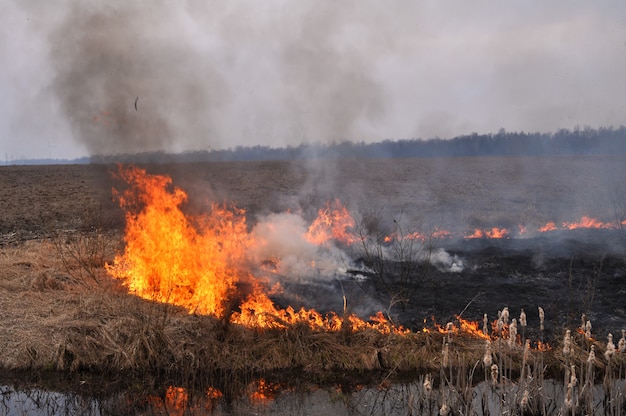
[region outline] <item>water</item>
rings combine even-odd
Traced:
[[[356,386],[345,389],[340,386],[324,387],[309,386],[302,388],[285,387],[258,381],[253,382],[237,397],[228,400],[218,391],[210,388],[193,394],[182,388],[169,386],[159,393],[149,394],[128,391],[116,393],[103,398],[97,398],[69,393],[64,393],[33,388],[17,388],[5,385],[0,387],[0,415],[20,416],[65,415],[234,415],[401,415],[437,415],[444,412],[446,405],[452,414],[476,415],[527,414],[543,414],[550,415],[563,414],[567,390],[562,383],[552,380],[545,380],[540,387],[528,388],[528,402],[522,410],[523,391],[518,385],[511,383],[505,386],[482,382],[463,391],[454,386],[427,391],[421,377],[419,381],[381,386]],[[597,415],[615,415],[624,414],[626,401],[626,380],[616,380],[608,387],[601,385],[577,386],[573,391],[573,403],[580,412],[590,411]]]

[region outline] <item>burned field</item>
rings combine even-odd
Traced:
[[[622,157],[575,157],[252,162],[143,166],[139,168],[108,166],[21,166],[0,168],[3,193],[1,233],[2,368],[39,373],[86,374],[113,379],[124,373],[140,378],[183,377],[190,383],[201,379],[225,394],[228,390],[219,374],[234,378],[297,374],[308,381],[358,383],[435,374],[442,388],[454,378],[475,382],[485,379],[483,371],[472,371],[485,355],[485,338],[492,339],[493,356],[508,379],[520,378],[523,372],[545,367],[539,376],[563,378],[570,360],[585,360],[591,344],[596,345],[600,369],[586,378],[592,383],[612,371],[621,380],[622,367],[603,357],[609,332],[617,341],[626,324],[624,298],[626,294],[625,175]],[[566,328],[575,333],[583,316],[593,324],[593,336],[576,338],[576,357],[565,357],[560,346]],[[214,275],[207,287],[198,285],[186,265],[197,264],[199,276]],[[505,328],[498,328],[499,311],[511,311]],[[167,225],[155,224],[149,211],[165,214]],[[452,348],[454,364],[444,363],[443,348]],[[438,372],[445,366],[459,369],[454,377]],[[169,280],[156,280],[162,262]],[[512,318],[517,319],[517,337],[510,338]],[[156,201],[164,206],[152,211],[144,209]],[[487,335],[482,332],[484,313],[488,316]],[[530,339],[531,359],[525,352],[525,339]],[[193,247],[170,249],[185,240]],[[521,325],[521,310],[526,312],[527,324]],[[546,313],[540,323],[539,308]]]

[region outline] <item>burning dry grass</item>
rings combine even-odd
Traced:
[[[321,376],[333,371],[366,371],[390,368],[405,370],[434,367],[427,357],[436,356],[437,342],[424,335],[384,334],[374,329],[353,332],[349,329],[333,332],[316,331],[302,321],[285,329],[250,329],[208,316],[194,315],[176,306],[147,301],[131,295],[101,269],[97,280],[86,277],[80,282],[69,274],[65,264],[59,259],[55,245],[48,241],[31,241],[21,246],[2,249],[0,257],[0,267],[3,271],[0,283],[0,306],[4,323],[0,328],[0,366],[10,369],[55,370],[68,371],[91,370],[95,372],[109,374],[128,371],[139,374],[147,372],[164,372],[179,373],[224,371],[254,374],[278,370],[300,369],[309,374]]]
[[[4,322],[0,328],[0,364],[4,369],[71,372],[84,371],[107,375],[129,373],[138,376],[166,374],[195,378],[207,374],[222,372],[252,376],[270,373],[296,371],[313,380],[327,380],[339,375],[373,373],[392,375],[434,373],[443,368],[457,372],[462,370],[470,383],[482,380],[482,371],[472,371],[483,366],[485,340],[462,331],[387,333],[371,328],[357,330],[347,327],[332,332],[313,329],[303,321],[283,328],[248,328],[212,317],[191,314],[177,306],[152,302],[132,296],[101,268],[96,279],[87,276],[80,282],[67,271],[67,265],[59,258],[55,245],[49,241],[32,241],[18,247],[4,248],[0,253],[0,308]],[[592,340],[576,344],[567,358],[558,347],[545,351],[532,349],[525,358],[521,342],[511,346],[503,338],[492,341],[493,361],[498,362],[507,377],[518,377],[525,364],[546,369],[544,374],[555,376],[563,375],[568,362],[585,362],[591,344],[595,345],[597,357],[594,367],[599,381],[607,365],[604,355],[605,344]],[[612,357],[611,372],[622,371],[626,367],[623,354],[617,353]],[[450,354],[444,359],[441,351],[447,341]]]

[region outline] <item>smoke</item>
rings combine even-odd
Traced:
[[[359,123],[375,120],[384,113],[383,94],[373,75],[373,69],[367,58],[367,51],[351,47],[340,39],[350,7],[336,7],[317,2],[303,2],[301,7],[284,8],[277,4],[248,9],[229,3],[216,2],[179,4],[161,1],[147,3],[137,0],[100,3],[92,1],[64,3],[65,13],[50,32],[50,54],[55,73],[52,87],[73,130],[75,139],[85,145],[91,154],[108,154],[153,151],[178,151],[228,147],[234,143],[263,143],[282,145],[297,142],[351,139],[359,136]]]
[[[347,265],[350,261],[347,255],[331,243],[320,245],[316,245],[306,240],[305,235],[308,230],[304,220],[300,215],[289,213],[271,214],[260,219],[251,231],[258,244],[253,255],[258,261],[277,259],[275,273],[285,279],[297,281],[301,279],[310,280],[329,280],[345,276]]]
[[[438,269],[439,271],[444,272],[459,273],[463,271],[464,267],[462,259],[455,255],[451,255],[443,249],[440,248],[431,254],[429,258],[430,263]]]
[[[210,134],[211,118],[228,99],[228,87],[211,64],[211,59],[198,59],[201,53],[193,44],[182,41],[179,31],[184,29],[182,23],[185,17],[164,2],[157,2],[149,7],[141,2],[102,4],[83,2],[70,3],[68,14],[52,36],[52,56],[57,72],[53,87],[72,126],[77,139],[85,144],[92,154],[102,154],[164,150],[174,150],[177,139]]]

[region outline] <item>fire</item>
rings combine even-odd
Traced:
[[[113,263],[106,267],[110,275],[123,280],[129,291],[145,299],[182,306],[192,313],[211,315],[250,327],[265,328],[283,328],[296,323],[304,323],[314,330],[338,331],[345,325],[354,330],[374,328],[380,331],[406,333],[402,327],[396,328],[380,313],[375,316],[371,324],[354,315],[340,317],[333,313],[324,315],[314,310],[301,309],[297,311],[292,308],[280,309],[271,301],[267,282],[252,274],[250,262],[257,260],[248,254],[259,244],[248,230],[244,211],[233,207],[213,205],[209,214],[193,218],[186,216],[180,207],[188,198],[181,188],[171,187],[171,178],[159,175],[148,175],[145,170],[134,167],[120,168],[116,175],[130,185],[129,189],[118,194],[120,204],[126,211],[125,252],[116,256]],[[347,241],[347,229],[354,223],[346,208],[338,201],[320,211],[320,216],[309,228],[308,236],[324,243],[323,237]],[[254,266],[261,271],[268,265],[267,260]]]
[[[268,279],[263,277],[275,270],[282,260],[278,257],[259,258],[257,249],[264,243],[249,230],[244,211],[233,206],[213,204],[208,213],[193,217],[186,215],[180,208],[187,200],[187,194],[181,189],[173,186],[170,176],[151,175],[141,168],[120,166],[116,175],[129,185],[128,189],[116,193],[122,208],[126,210],[125,249],[106,268],[111,276],[122,280],[130,292],[145,299],[182,306],[191,313],[210,315],[252,328],[284,328],[296,324],[304,324],[313,330],[328,331],[374,329],[383,333],[408,334],[408,330],[395,325],[379,312],[366,321],[354,315],[340,316],[332,312],[325,314],[312,310],[277,307],[269,297],[272,292]],[[335,200],[324,207],[305,233],[302,228],[300,237],[312,244],[322,245],[333,240],[350,245],[358,240],[351,232],[356,222],[340,201]],[[469,322],[457,316],[458,324],[439,331],[464,333],[479,338],[490,338],[480,330],[477,322]],[[509,235],[508,229],[495,227],[490,229],[476,229],[469,238],[503,238]],[[564,223],[563,227],[584,227],[615,228],[615,224],[601,222],[590,217],[583,217],[579,223]],[[547,223],[540,231],[556,229],[555,223]],[[436,236],[448,237],[451,233],[437,229]],[[425,238],[421,233],[408,234],[404,238]],[[273,290],[281,289],[278,283]]]
[[[471,321],[464,319],[457,315],[456,320],[458,321],[458,325],[454,322],[449,322],[445,327],[440,325],[433,320],[433,326],[439,333],[444,334],[461,334],[468,335],[475,338],[485,339],[490,340],[492,337],[486,334],[480,329],[479,322],[475,321]],[[431,332],[424,328],[423,332]]]
[[[503,228],[494,227],[487,230],[479,229],[475,229],[473,234],[472,234],[464,238],[470,239],[481,238],[498,239],[507,237],[509,233],[509,229]]]
[[[553,222],[548,222],[543,226],[539,228],[540,233],[541,232],[545,232],[552,231],[556,230],[556,224]]]
[[[433,230],[432,237],[435,238],[449,238],[453,235],[452,234],[450,231],[442,229],[438,229],[434,231]]]
[[[250,274],[241,268],[246,259],[245,251],[254,244],[249,237],[243,211],[214,205],[210,214],[193,220],[186,217],[179,206],[187,200],[186,193],[177,187],[170,191],[171,179],[165,176],[149,175],[142,169],[132,167],[119,170],[118,175],[132,187],[119,196],[120,205],[127,210],[126,219],[125,251],[123,255],[118,255],[107,269],[112,276],[123,279],[130,291],[143,298],[182,306],[193,312],[221,317],[225,311],[225,300],[235,291],[237,285],[251,280]]]
[[[611,228],[615,228],[614,224],[602,222],[596,219],[587,216],[583,216],[579,222],[569,223],[570,222],[565,222],[562,224],[564,228],[571,230],[581,228],[607,229]]]
[[[318,211],[318,216],[310,226],[305,236],[306,240],[314,244],[320,245],[325,243],[330,240],[335,240],[343,243],[349,245],[357,241],[357,237],[349,231],[355,226],[355,222],[346,207],[342,205],[339,200],[335,200],[332,204],[328,202],[325,207]]]
[[[604,222],[592,217],[588,216],[582,216],[580,220],[576,222],[563,222],[559,228],[554,222],[549,222],[545,225],[539,228],[539,232],[544,232],[553,231],[559,229],[573,230],[578,229],[618,229],[622,225],[626,224],[626,221],[621,222]]]
[[[460,327],[461,332],[472,336],[478,338],[487,339],[488,341],[491,337],[483,332],[478,321],[469,321],[464,319],[457,315],[457,320],[459,321]]]
[[[539,341],[537,341],[537,345],[536,350],[541,351],[549,351],[551,350],[551,346],[549,344]]]

